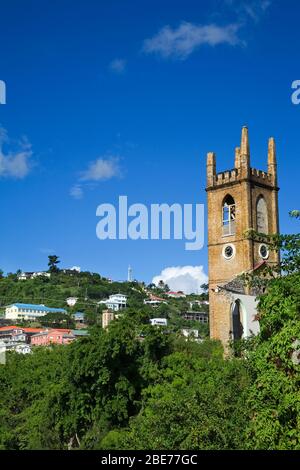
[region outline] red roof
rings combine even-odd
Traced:
[[[150,295],[150,299],[153,300],[164,301],[165,299],[152,295]]]
[[[20,329],[27,333],[37,333],[48,330],[52,330],[54,329],[61,332],[68,333],[72,330],[68,329],[50,328],[44,328],[46,327],[40,328],[36,328],[24,327],[13,325],[11,326],[0,327],[0,331],[8,331],[16,329]]]
[[[267,264],[265,260],[263,260],[260,262],[256,265],[255,265],[253,269],[254,271]]]
[[[15,325],[11,325],[13,326],[8,326],[0,327],[0,331],[7,331],[17,329],[21,329],[26,332],[39,332],[43,330],[45,328],[32,328],[17,326]]]
[[[7,326],[3,327],[0,327],[0,331],[4,331],[12,329],[15,329],[19,327],[16,326]]]

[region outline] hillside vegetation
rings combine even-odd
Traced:
[[[8,274],[5,278],[2,274],[0,281],[0,309],[4,312],[5,306],[15,302],[41,304],[51,307],[64,308],[70,317],[63,322],[61,314],[51,314],[47,316],[46,320],[51,317],[55,321],[71,326],[71,314],[80,311],[86,314],[88,325],[93,325],[100,322],[102,310],[106,307],[97,303],[113,294],[122,293],[128,297],[126,311],[142,316],[147,323],[151,317],[160,317],[167,318],[171,327],[178,329],[185,327],[192,327],[198,329],[204,337],[208,335],[208,325],[202,325],[197,322],[187,321],[182,318],[182,314],[190,309],[189,302],[197,300],[207,299],[207,294],[188,296],[182,299],[168,299],[163,289],[157,288],[151,283],[148,287],[143,283],[135,282],[112,282],[96,273],[86,272],[66,271],[55,269],[50,278],[41,276],[32,279],[18,280],[18,274]],[[143,304],[150,293],[165,298],[166,302],[154,308]],[[74,307],[69,307],[67,303],[67,297],[76,297],[78,301]],[[208,306],[202,305],[200,310],[207,312]],[[22,324],[32,324],[32,322],[22,322]],[[39,322],[34,322],[35,327]]]
[[[8,354],[7,364],[0,367],[0,449],[156,449],[160,450],[237,449],[300,450],[300,234],[272,237],[269,241],[273,249],[282,249],[282,259],[276,274],[268,270],[258,279],[250,279],[249,282],[262,282],[266,289],[259,299],[258,313],[260,324],[260,334],[233,346],[231,354],[225,357],[220,343],[206,339],[201,344],[180,337],[177,328],[156,328],[147,323],[151,308],[143,305],[143,286],[124,284],[130,298],[129,308],[104,331],[97,323],[88,330],[90,334],[66,346],[54,346],[50,348],[36,348],[32,354],[22,356],[12,352]],[[167,306],[171,325],[176,323],[175,308],[179,313],[181,307],[174,301]],[[91,275],[77,287],[83,297],[89,282],[96,275]],[[94,294],[103,281],[96,277],[93,287]],[[65,288],[72,289],[74,280],[66,279]],[[119,290],[119,286],[103,284],[103,288]],[[6,286],[13,279],[1,279],[0,285]],[[26,285],[19,287],[16,281],[15,289],[26,289]],[[54,278],[46,285],[56,284]],[[101,295],[107,295],[107,291],[102,290]],[[65,292],[60,297],[62,302]]]

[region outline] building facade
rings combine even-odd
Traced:
[[[110,297],[106,300],[100,301],[99,304],[105,304],[107,308],[114,311],[118,311],[123,309],[126,308],[127,304],[127,296],[124,295],[119,293],[120,294],[115,294],[108,296]]]
[[[256,308],[255,295],[239,284],[235,286],[233,280],[244,272],[251,272],[263,264],[276,265],[279,261],[279,254],[270,250],[266,238],[262,236],[263,242],[253,236],[253,231],[266,235],[278,233],[279,229],[278,214],[278,200],[277,169],[275,143],[273,138],[269,138],[268,149],[267,172],[251,168],[248,132],[247,127],[243,127],[240,147],[235,148],[235,163],[233,169],[220,173],[216,171],[216,154],[210,151],[207,155],[207,178],[208,230],[209,284],[210,328],[210,334],[212,338],[221,340],[225,346],[232,339],[239,339],[257,333],[259,327],[256,317]]]
[[[115,313],[112,311],[108,310],[104,310],[102,313],[102,328],[105,329],[109,326],[109,325],[115,318]]]
[[[149,320],[151,321],[150,322],[152,326],[167,326],[167,319],[165,318],[153,318]]]
[[[20,303],[16,303],[10,305],[6,307],[5,312],[5,319],[14,320],[35,320],[48,314],[49,313],[61,313],[65,314],[67,313],[65,309],[55,308],[46,307],[45,305],[27,304]]]
[[[31,337],[31,346],[47,346],[53,344],[68,344],[74,341],[75,337],[71,330],[63,329],[51,329],[47,330],[39,332],[41,333],[36,334]]]

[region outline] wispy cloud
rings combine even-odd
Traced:
[[[7,132],[4,128],[0,127],[0,177],[6,178],[19,179],[23,179],[28,175],[30,171],[32,166],[30,161],[33,153],[31,145],[26,137],[17,142],[12,141],[8,136]]]
[[[127,64],[127,61],[124,59],[117,58],[113,60],[112,60],[109,65],[109,69],[113,72],[117,74],[121,74],[125,72]]]
[[[80,180],[83,181],[104,181],[110,179],[114,177],[121,177],[121,169],[119,163],[119,157],[114,156],[110,156],[105,158],[99,158],[95,161],[91,162],[86,170],[81,173]]]
[[[77,184],[73,185],[70,190],[70,195],[75,199],[81,199],[83,196],[83,190],[81,185]]]
[[[155,53],[160,55],[165,58],[173,57],[184,60],[196,49],[203,45],[214,46],[222,44],[226,44],[230,46],[242,45],[243,43],[239,38],[237,33],[240,27],[239,23],[223,26],[219,26],[215,24],[205,25],[199,25],[187,22],[182,22],[178,28],[173,29],[169,26],[163,27],[154,37],[144,40],[143,51],[146,53]]]
[[[225,0],[225,2],[229,7],[234,8],[241,21],[248,19],[258,22],[262,17],[265,13],[268,8],[272,5],[273,1],[274,0]]]
[[[97,183],[109,180],[113,178],[118,178],[122,177],[122,169],[120,165],[120,156],[107,155],[109,156],[99,157],[97,160],[90,162],[86,170],[80,172],[78,180],[71,188],[69,194],[75,199],[82,199],[84,195],[84,191],[88,188],[93,188]]]
[[[40,248],[39,251],[43,254],[47,254],[45,255],[52,254],[56,251],[52,248]]]
[[[189,22],[181,22],[177,28],[166,25],[161,29],[152,37],[145,40],[142,49],[144,53],[149,54],[154,53],[164,58],[173,58],[183,60],[187,59],[193,52],[202,46],[208,46],[212,47],[224,44],[228,46],[243,46],[247,44],[240,36],[240,32],[245,26],[251,22],[257,22],[262,18],[266,11],[272,4],[274,0],[224,0],[224,6],[228,8],[235,13],[235,19],[223,25],[219,25],[214,23],[208,24],[197,24]]]

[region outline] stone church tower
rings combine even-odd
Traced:
[[[243,127],[240,147],[235,148],[235,163],[233,169],[220,173],[216,172],[216,157],[213,152],[207,153],[207,176],[208,224],[209,287],[210,315],[210,338],[219,339],[225,345],[232,339],[238,339],[257,333],[259,326],[255,316],[256,310],[255,296],[249,294],[244,287],[235,282],[236,277],[244,272],[251,272],[266,263],[271,264],[277,264],[279,260],[279,255],[273,251],[269,251],[268,244],[256,241],[244,235],[251,229],[261,233],[268,234],[278,233],[279,228],[278,219],[278,195],[276,154],[274,138],[270,138],[268,145],[268,167],[267,172],[252,168],[250,164],[250,153],[247,127]]]

